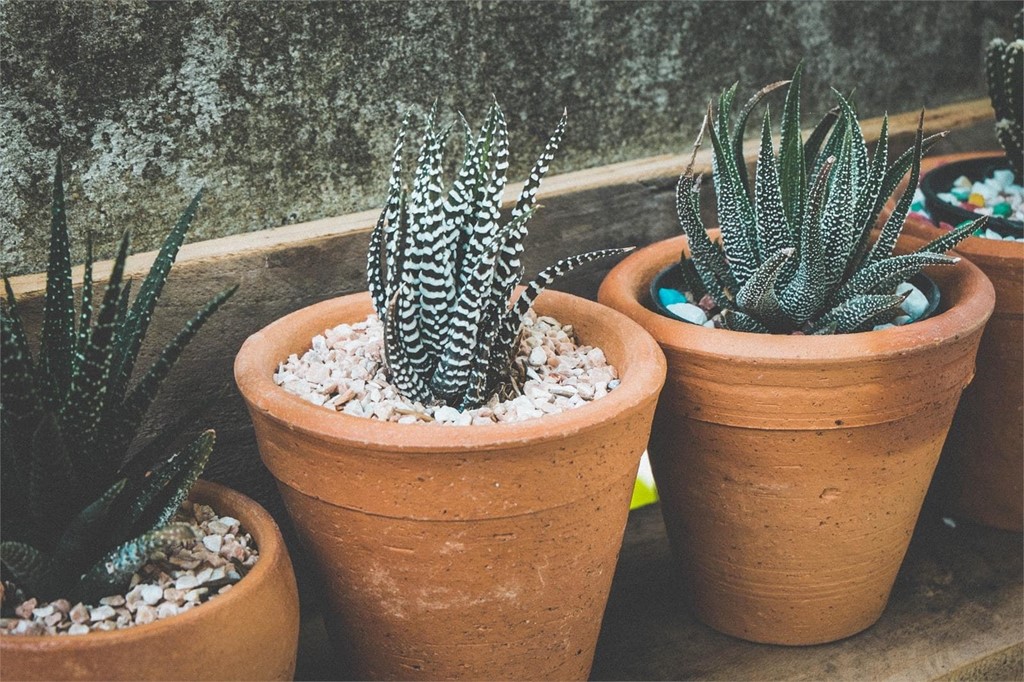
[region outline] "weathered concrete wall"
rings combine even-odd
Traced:
[[[761,84],[788,76],[800,58],[806,59],[806,109],[817,114],[827,108],[827,85],[852,91],[867,116],[977,97],[984,94],[982,59],[984,42],[1007,27],[1018,2],[818,2],[794,0],[767,3],[663,2],[293,2],[65,2],[0,0],[2,83],[0,115],[0,271],[13,275],[45,267],[48,192],[57,147],[64,147],[74,232],[94,231],[99,257],[109,257],[122,229],[133,230],[134,252],[153,248],[196,189],[205,184],[209,195],[191,239],[249,231],[371,208],[381,201],[387,155],[399,122],[407,112],[422,112],[437,97],[442,113],[462,110],[477,123],[493,92],[505,108],[513,143],[513,173],[522,175],[565,105],[570,113],[569,133],[555,172],[685,149],[696,131],[706,99],[738,78],[748,93]],[[76,251],[80,261],[85,240],[77,238]]]

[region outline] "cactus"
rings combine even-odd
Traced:
[[[93,298],[91,239],[88,245],[79,311],[75,307],[61,162],[58,156],[53,193],[49,259],[39,353],[32,354],[11,285],[5,277],[7,299],[0,311],[3,392],[0,396],[3,513],[0,570],[23,596],[49,600],[60,598],[88,601],[122,590],[151,553],[194,537],[189,525],[169,523],[206,464],[214,444],[214,432],[208,431],[168,457],[168,445],[176,440],[187,418],[143,447],[132,448],[143,419],[164,378],[200,327],[236,291],[234,286],[214,296],[161,351],[151,366],[130,386],[138,355],[166,278],[200,203],[198,193],[168,236],[133,301],[130,297],[131,281],[124,278],[129,234],[122,238],[107,285],[97,306]]]
[[[626,249],[605,249],[567,258],[549,267],[529,282],[513,304],[509,302],[525,271],[521,262],[528,223],[536,209],[536,193],[561,141],[567,121],[564,114],[533,168],[507,221],[502,224],[500,211],[508,166],[508,137],[504,115],[496,102],[491,105],[484,124],[476,136],[464,117],[459,122],[465,140],[463,157],[450,188],[442,189],[442,157],[451,128],[436,129],[436,104],[428,116],[411,189],[404,187],[402,155],[408,120],[404,122],[394,148],[387,200],[372,234],[367,257],[367,279],[374,307],[385,328],[385,362],[392,384],[408,398],[427,404],[443,404],[462,409],[476,408],[507,387],[524,316],[545,287],[571,269],[597,259],[624,253]]]
[[[1022,148],[1024,137],[1022,130],[1024,123],[1024,9],[1014,16],[1014,40],[1009,43],[1000,38],[993,39],[988,46],[986,56],[986,74],[988,89],[996,120],[995,131],[998,140],[1005,151],[1017,184],[1021,184],[1024,176],[1024,152]]]
[[[699,177],[693,173],[693,158],[677,185],[677,211],[682,229],[689,239],[691,256],[682,260],[683,275],[697,297],[711,296],[726,328],[746,332],[824,334],[863,331],[898,316],[905,296],[896,294],[895,287],[927,265],[951,265],[959,260],[942,254],[983,224],[984,218],[956,230],[910,254],[895,256],[892,252],[908,212],[919,177],[921,154],[945,134],[923,137],[923,111],[914,146],[887,165],[888,123],[884,120],[874,154],[869,154],[853,106],[837,91],[838,107],[825,116],[804,143],[799,121],[801,67],[789,83],[782,114],[780,149],[776,156],[772,144],[770,112],[764,114],[755,176],[751,192],[743,159],[742,142],[748,115],[766,94],[787,82],[773,84],[756,93],[743,109],[736,127],[730,124],[736,84],[721,94],[716,109],[710,104],[694,149],[694,158],[706,130],[713,144],[713,173],[722,243],[712,242],[701,223],[699,209]],[[909,170],[911,180],[873,244],[869,236],[884,204]]]

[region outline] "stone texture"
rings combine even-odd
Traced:
[[[522,177],[564,105],[571,115],[565,150],[553,168],[558,172],[686,149],[695,133],[706,98],[738,78],[747,92],[763,83],[788,76],[801,56],[807,63],[807,109],[821,112],[829,83],[845,91],[856,88],[859,105],[867,116],[983,96],[983,44],[1006,27],[1018,4],[990,2],[812,2],[784,1],[768,3],[630,2],[271,3],[42,2],[3,2],[0,21],[2,60],[0,127],[0,270],[10,275],[40,270],[45,264],[49,184],[57,146],[64,147],[77,261],[83,259],[85,226],[95,232],[98,257],[110,257],[122,229],[133,230],[133,251],[153,249],[199,185],[209,192],[191,240],[261,229],[375,207],[381,201],[386,179],[387,153],[402,115],[422,112],[437,97],[446,117],[459,108],[477,123],[493,92],[505,108],[513,143],[512,174]]]

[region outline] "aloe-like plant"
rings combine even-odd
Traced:
[[[370,239],[366,276],[374,307],[385,328],[385,362],[392,382],[407,398],[427,404],[445,404],[462,410],[477,407],[511,385],[512,365],[525,315],[545,286],[571,269],[596,259],[624,253],[627,249],[604,249],[564,259],[540,272],[510,306],[510,300],[525,271],[521,262],[528,222],[535,211],[537,190],[561,141],[567,121],[564,114],[532,170],[506,223],[501,222],[501,207],[508,165],[508,135],[503,113],[495,101],[478,135],[460,115],[465,142],[463,158],[449,190],[442,187],[442,156],[451,127],[435,129],[436,107],[428,115],[411,191],[403,183],[402,153],[408,120],[404,122],[394,148],[387,201]]]
[[[3,513],[0,553],[3,575],[25,598],[91,600],[122,590],[150,554],[194,537],[189,525],[169,522],[205,466],[214,444],[214,433],[207,430],[190,444],[168,456],[168,446],[178,439],[178,428],[171,428],[142,447],[130,450],[143,418],[168,372],[201,326],[236,291],[234,286],[216,295],[167,343],[151,366],[132,384],[136,361],[164,283],[200,202],[198,193],[168,236],[134,300],[130,302],[131,281],[124,276],[129,234],[123,237],[101,300],[94,302],[91,238],[88,245],[79,311],[75,307],[61,162],[58,158],[53,190],[49,259],[39,353],[33,357],[11,285],[5,277],[7,301],[0,309],[3,390],[0,399]]]
[[[1004,149],[1014,174],[1016,183],[1020,184],[1024,175],[1024,133],[1022,126],[1024,122],[1024,9],[1014,16],[1014,40],[1008,43],[1001,38],[994,38],[988,46],[986,56],[986,74],[989,94],[996,118],[995,130],[997,138]]]
[[[730,123],[736,85],[721,93],[716,110],[710,103],[691,161],[677,187],[677,212],[683,230],[689,240],[691,256],[682,258],[683,277],[696,297],[707,295],[720,310],[723,327],[745,332],[826,334],[862,331],[895,318],[906,295],[896,294],[896,287],[925,266],[954,264],[959,259],[942,255],[984,223],[984,218],[950,232],[910,254],[892,255],[919,179],[921,154],[945,134],[923,137],[923,111],[913,147],[887,165],[888,123],[884,118],[875,152],[870,155],[852,105],[837,91],[838,106],[827,114],[804,142],[799,120],[801,66],[792,79],[762,88],[742,109],[735,127]],[[768,92],[787,84],[778,155],[774,153],[769,110],[765,111],[755,177],[750,189],[743,153],[743,139],[747,121],[754,107]],[[699,178],[692,169],[705,129],[713,143],[713,174],[722,242],[712,241],[701,223],[699,209]],[[873,244],[869,236],[885,203],[909,170],[911,180]]]

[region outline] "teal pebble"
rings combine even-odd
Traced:
[[[688,300],[684,294],[676,289],[666,288],[660,288],[658,291],[659,298],[662,305],[667,306],[678,303],[687,303]]]
[[[966,201],[969,197],[971,192],[969,188],[952,188],[951,193],[960,201]]]
[[[1010,216],[1012,212],[1012,208],[1009,203],[1005,202],[997,204],[993,207],[993,214],[999,216]]]

